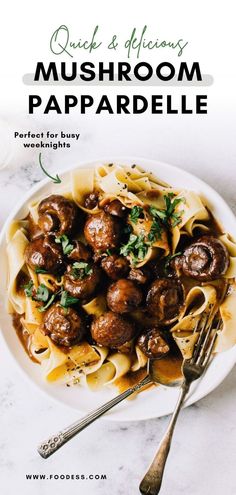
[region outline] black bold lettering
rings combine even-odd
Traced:
[[[124,95],[117,95],[117,114],[121,114],[122,112],[128,114],[130,114],[130,112],[127,108],[127,105],[128,107],[130,101],[128,96]]]
[[[45,109],[44,113],[47,114],[50,112],[48,111],[56,111],[56,113],[61,114],[62,112],[58,103],[55,95],[51,95],[45,108]]]
[[[174,77],[175,73],[175,68],[172,64],[167,62],[163,62],[158,65],[156,69],[156,74],[159,79],[163,81],[168,81],[172,79]],[[162,69],[167,67],[170,71],[169,74],[166,75],[162,74]]]
[[[118,81],[122,81],[124,79],[130,81],[131,81],[131,79],[129,75],[131,68],[130,64],[126,62],[118,62]]]
[[[76,62],[72,62],[72,71],[70,75],[67,75],[66,72],[66,64],[65,62],[61,62],[61,76],[63,80],[67,81],[71,81],[75,79],[76,79],[77,75],[77,64]]]
[[[45,69],[43,62],[38,62],[36,68],[34,79],[34,81],[39,81],[41,75],[41,78],[45,81],[49,81],[52,75],[52,77],[54,81],[58,81],[59,80],[57,71],[56,64],[55,62],[51,62],[49,63],[47,71]]]
[[[92,96],[88,95],[82,95],[81,98],[81,114],[85,114],[86,112],[86,108],[90,107],[92,106],[94,101]]]
[[[95,74],[94,70],[90,70],[93,69],[94,69],[94,64],[90,62],[86,62],[81,64],[81,69],[84,74],[81,74],[80,77],[83,81],[91,81],[95,79]],[[88,74],[88,76],[83,75],[85,74]],[[91,69],[89,69],[90,66]]]
[[[134,67],[134,75],[136,78],[137,79],[141,81],[145,81],[151,78],[153,74],[153,70],[152,66],[149,63],[141,62]],[[139,72],[144,66],[147,70],[148,71],[146,75],[143,75]]]
[[[104,74],[108,74],[109,75],[108,80],[110,81],[114,81],[114,64],[113,62],[109,62],[108,66],[110,66],[107,69],[105,68],[103,62],[99,62],[98,72],[99,74],[99,81],[103,81],[104,79]]]
[[[147,109],[148,108],[148,104],[147,100],[144,96],[138,95],[134,95],[133,98],[133,113],[136,114],[144,113]],[[138,103],[141,102],[142,106],[139,106]]]
[[[197,95],[196,98],[196,114],[207,114],[207,101],[201,101],[203,100],[207,100],[207,95]]]
[[[108,111],[109,114],[113,114],[114,113],[108,98],[106,95],[103,95],[97,108],[96,113],[96,114],[100,114],[102,110]]]
[[[202,79],[200,67],[198,62],[195,62],[193,63],[190,71],[189,70],[186,62],[181,62],[179,70],[178,78],[177,79],[178,81],[182,81],[184,76],[188,81],[192,81],[194,77],[195,72],[197,81],[202,81]]]
[[[69,114],[70,112],[70,108],[75,107],[77,105],[78,101],[77,97],[73,95],[65,95],[65,114]]]
[[[39,107],[41,105],[42,101],[41,97],[37,95],[29,95],[29,114],[33,114],[34,112],[34,108]]]

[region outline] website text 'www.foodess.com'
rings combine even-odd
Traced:
[[[25,474],[26,480],[107,480],[107,475],[105,474],[44,474],[40,473],[42,474]]]

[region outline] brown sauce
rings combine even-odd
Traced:
[[[31,215],[29,213],[28,216],[27,215],[26,220],[28,220],[28,229],[29,237],[31,240],[36,238],[43,234],[42,233],[42,232],[37,224],[36,225]]]
[[[161,359],[152,361],[152,373],[156,378],[157,382],[168,384],[174,382],[179,382],[183,377],[181,368],[182,368],[183,359],[180,353],[178,351],[177,353],[169,355]],[[120,393],[135,385],[147,376],[147,372],[146,367],[134,372],[129,372],[115,381],[115,385],[118,389]],[[155,384],[149,384],[144,387],[139,391],[141,391],[152,388]]]
[[[177,382],[182,379],[183,375],[181,369],[183,361],[182,357],[179,353],[175,355],[168,355],[161,359],[152,361],[152,372],[158,382],[163,383],[161,382],[168,384],[173,382]]]
[[[206,208],[209,215],[209,220],[205,221],[204,223],[208,228],[209,226],[210,232],[211,234],[217,237],[223,234],[223,229],[220,223],[216,220],[211,212],[207,206]]]
[[[27,275],[21,270],[18,274],[16,280],[16,290],[19,294],[23,295],[24,293],[24,287],[29,281],[29,276]]]
[[[120,393],[124,392],[125,391],[129,388],[137,384],[138,383],[147,376],[147,372],[146,367],[142,368],[137,371],[133,372],[129,372],[125,375],[119,378],[115,381],[115,385],[118,389]],[[142,388],[142,391],[150,388],[153,387],[153,384],[149,384]]]
[[[161,196],[161,192],[157,190],[153,190],[155,189],[148,191],[145,193],[144,192],[144,197],[145,195],[148,199],[152,200],[153,199],[159,198]]]
[[[38,364],[38,362],[31,353],[30,350],[29,341],[29,337],[30,337],[28,333],[23,327],[21,321],[22,315],[18,314],[19,313],[14,312],[12,316],[12,318],[13,326],[20,341],[24,348],[24,349],[30,358],[33,362]]]

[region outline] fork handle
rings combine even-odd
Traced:
[[[67,442],[77,434],[109,410],[129,396],[140,389],[144,386],[153,383],[149,375],[135,385],[104,404],[97,409],[91,412],[68,427],[53,435],[46,440],[41,443],[38,448],[38,452],[42,457],[46,459],[54,453]]]
[[[169,452],[171,444],[173,434],[176,422],[180,411],[187,393],[188,393],[191,384],[184,381],[182,385],[179,397],[176,406],[165,434],[161,441],[157,452],[151,465],[140,484],[139,488],[142,495],[157,495],[159,492],[161,487],[164,470],[166,462]]]

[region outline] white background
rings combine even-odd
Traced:
[[[35,3],[25,0],[18,2],[10,0],[1,9],[0,49],[1,53],[0,82],[0,165],[10,163],[1,173],[0,219],[1,224],[18,198],[42,176],[37,164],[37,154],[24,151],[12,138],[14,130],[30,129],[75,131],[82,133],[79,142],[68,151],[52,151],[44,154],[49,170],[57,173],[79,161],[111,155],[142,156],[168,162],[195,173],[219,191],[235,211],[235,163],[236,153],[235,136],[236,122],[234,29],[235,31],[234,1],[150,1],[145,3],[132,0],[115,2],[90,0],[88,4],[78,1],[63,2],[55,1]],[[146,114],[134,116],[81,116],[77,110],[69,116],[42,116],[40,112],[33,117],[27,116],[27,103],[29,88],[22,84],[22,74],[34,71],[36,62],[54,60],[58,62],[68,59],[50,56],[49,41],[53,31],[61,24],[67,24],[73,34],[73,39],[87,37],[98,23],[104,40],[117,33],[124,41],[135,26],[140,31],[146,23],[150,37],[173,40],[183,38],[189,42],[181,58],[167,50],[145,53],[139,58],[155,64],[168,60],[178,65],[180,61],[199,61],[203,73],[210,73],[214,78],[213,86],[206,88],[208,96],[208,115],[152,115]],[[4,495],[12,494],[17,489],[27,495],[31,493],[46,495],[55,491],[62,495],[73,489],[86,495],[95,494],[102,495],[128,493],[132,495],[138,493],[138,483],[153,455],[167,419],[122,425],[98,422],[49,461],[42,461],[35,452],[37,442],[54,430],[76,419],[76,413],[58,405],[43,396],[20,376],[6,349],[1,354],[1,398],[0,441],[1,483]],[[235,370],[216,392],[182,413],[163,488],[163,495],[177,494],[206,495],[210,493],[232,495],[236,494],[235,465],[235,409],[236,403]],[[108,482],[25,481],[25,473],[108,473]],[[177,102],[180,93],[205,92],[204,88],[179,89],[175,88],[129,89],[121,88],[87,88],[87,92],[98,98],[103,92],[112,97],[118,92],[149,94],[172,93]],[[99,51],[92,55],[77,53],[78,61],[91,60],[127,60],[124,50],[112,58],[110,53]],[[45,97],[54,92],[61,98],[66,88],[36,88],[31,90]],[[72,85],[67,93],[78,94],[82,89]]]

